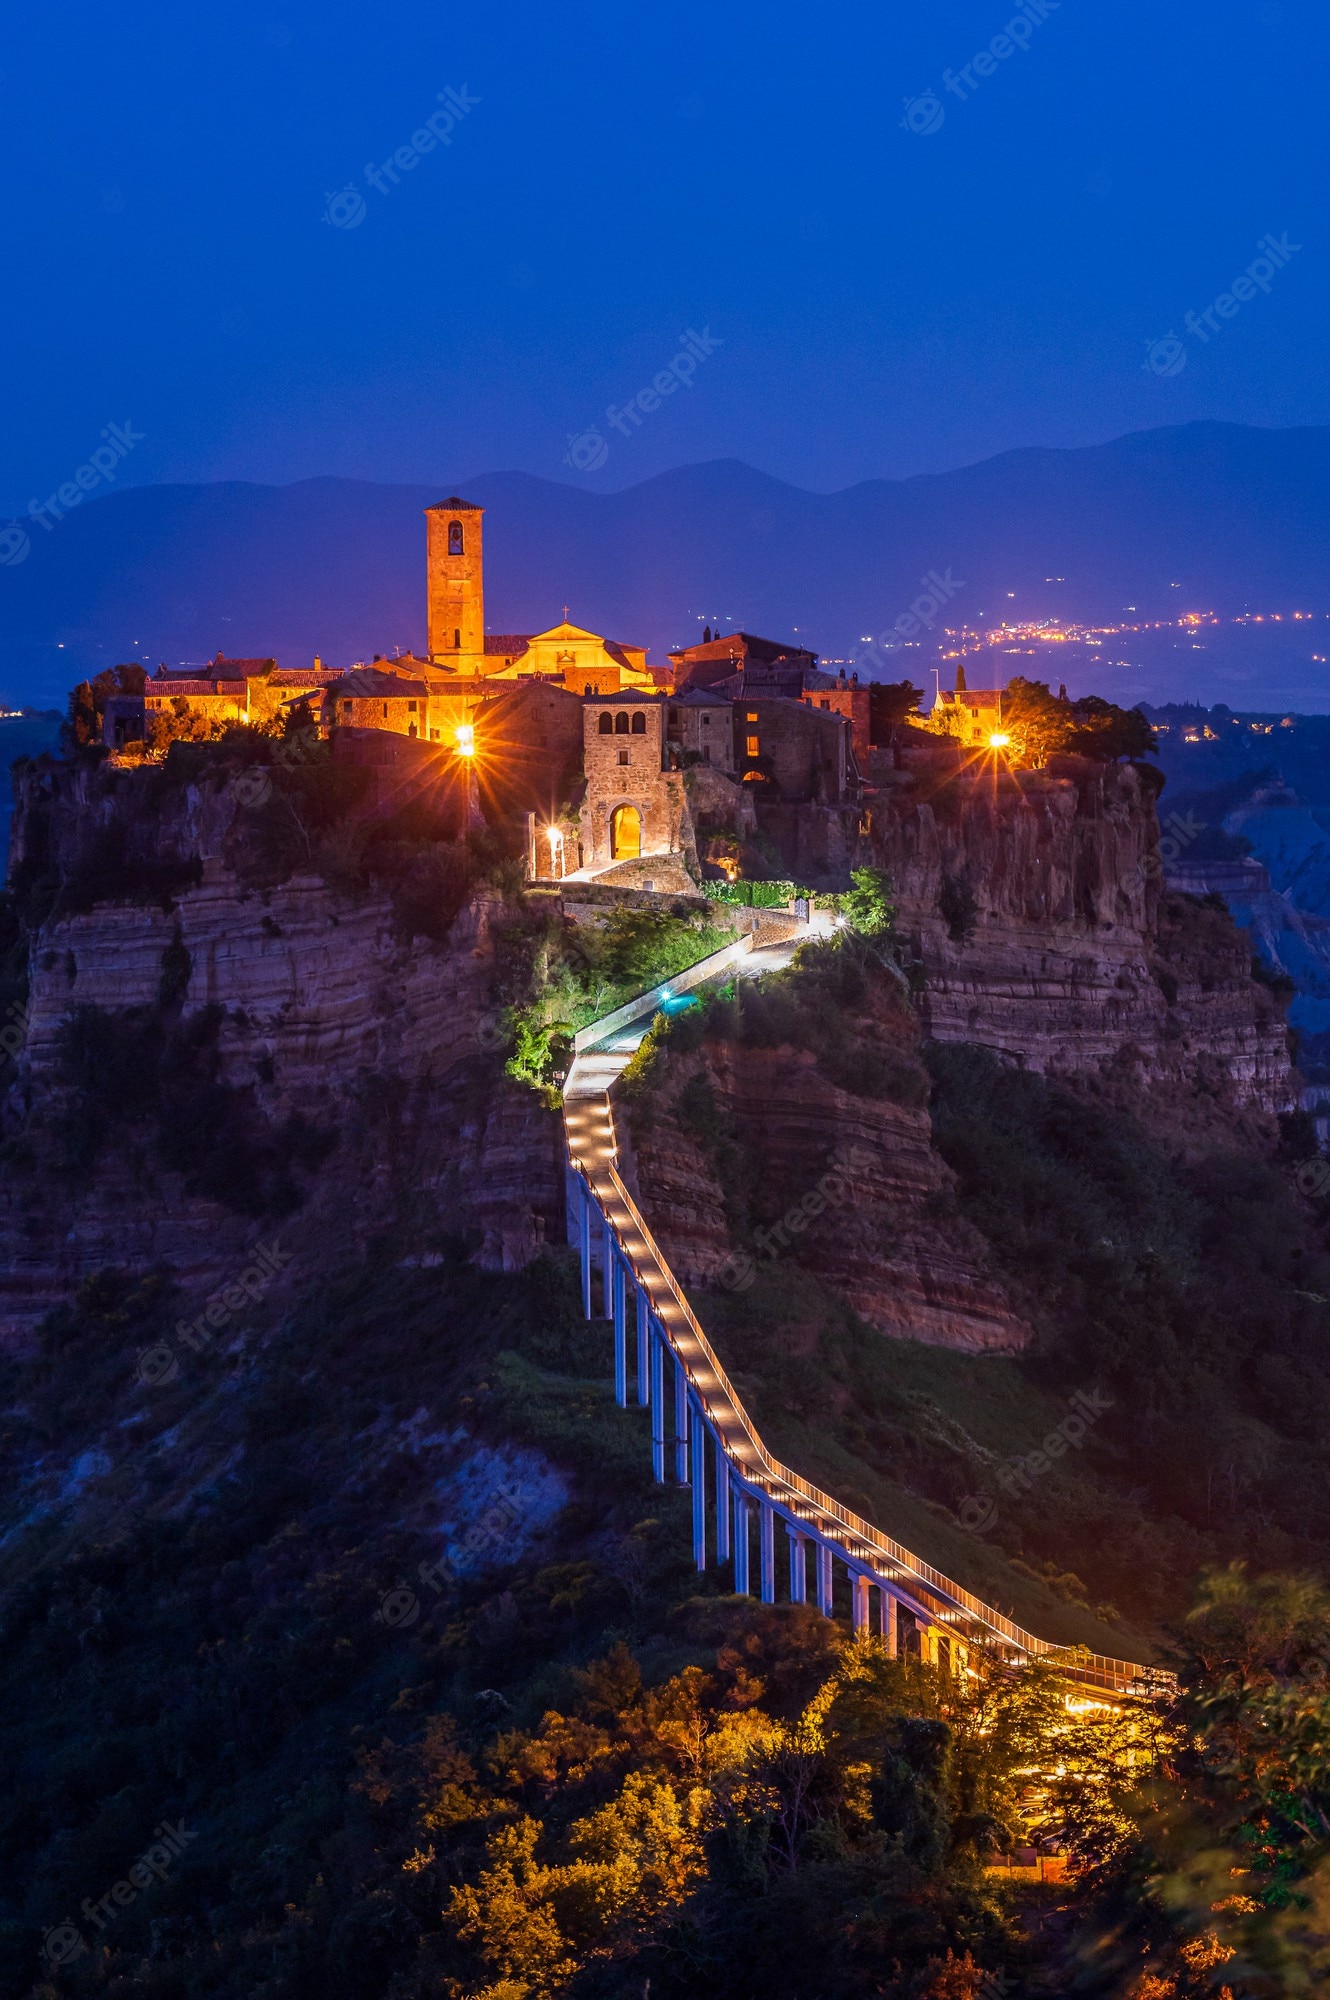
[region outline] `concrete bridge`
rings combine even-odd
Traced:
[[[611,1324],[616,1395],[621,1408],[632,1398],[651,1413],[651,1445],[655,1478],[691,1489],[693,1548],[697,1570],[732,1560],[735,1592],[777,1602],[779,1566],[790,1602],[813,1602],[829,1618],[846,1596],[855,1633],[877,1632],[893,1655],[917,1649],[923,1660],[963,1672],[973,1645],[1014,1663],[1044,1657],[1073,1680],[1115,1695],[1157,1693],[1171,1678],[1149,1667],[1054,1644],[1033,1635],[771,1456],[618,1172],[612,1087],[661,1009],[669,1010],[689,989],[728,976],[758,976],[788,964],[793,945],[754,948],[747,937],[580,1032],[563,1097],[568,1154],[568,1238],[580,1251],[583,1307],[588,1318],[602,1317]]]

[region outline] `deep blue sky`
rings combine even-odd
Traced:
[[[603,488],[703,457],[737,456],[794,482],[827,490],[866,477],[945,469],[1021,444],[1073,444],[1202,416],[1278,426],[1328,422],[1325,96],[1330,20],[1315,0],[1062,1],[963,103],[942,91],[945,122],[927,135],[901,129],[903,110],[1000,33],[1015,10],[996,0],[930,6],[715,4],[709,7],[353,5],[340,0],[116,7],[49,1],[11,14],[0,56],[5,423],[0,509],[19,511],[69,477],[113,419],[147,433],[121,474],[134,482],[239,477],[280,482],[318,473],[430,482],[512,467]],[[1144,368],[1148,344],[1223,292],[1268,230],[1304,246],[1283,271],[1171,377]],[[626,441],[603,418],[667,365],[686,326],[720,338],[689,391],[668,396]],[[365,168],[409,141],[449,85],[479,99],[451,136],[384,195],[365,185]],[[569,436],[598,423],[611,450],[596,471],[565,465]],[[322,221],[327,196],[352,184],[369,205],[358,228]]]

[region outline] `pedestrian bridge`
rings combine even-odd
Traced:
[[[963,1672],[970,1648],[980,1646],[1012,1663],[1045,1658],[1075,1681],[1119,1696],[1156,1694],[1172,1680],[1157,1669],[1044,1641],[1020,1626],[775,1458],[768,1450],[618,1172],[612,1087],[656,1017],[690,989],[725,976],[758,976],[788,964],[793,946],[756,947],[746,938],[580,1032],[563,1097],[568,1154],[568,1232],[580,1252],[583,1311],[611,1323],[617,1403],[650,1408],[654,1477],[691,1489],[693,1550],[697,1569],[732,1561],[735,1591],[773,1604],[778,1597],[778,1528],[785,1543],[789,1602],[814,1601],[826,1617],[846,1602],[856,1633],[877,1632],[893,1654],[918,1651],[923,1660]]]

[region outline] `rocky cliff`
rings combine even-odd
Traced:
[[[387,892],[343,892],[309,869],[257,888],[230,864],[237,805],[233,787],[155,787],[155,775],[59,769],[28,772],[20,782],[11,880],[30,903],[53,905],[30,937],[25,1047],[6,1102],[6,1166],[0,1178],[0,1326],[17,1333],[102,1264],[168,1265],[188,1287],[205,1295],[245,1262],[257,1235],[278,1236],[303,1266],[334,1261],[378,1236],[400,1235],[407,1261],[436,1262],[442,1235],[467,1239],[488,1268],[516,1268],[557,1233],[563,1196],[557,1118],[502,1074],[500,1025],[492,994],[494,918],[503,901],[491,890],[471,893],[443,939],[407,935]],[[121,1140],[101,1150],[93,1171],[69,1171],[59,1143],[71,1125],[69,1025],[101,1009],[131,1037],[79,1046],[94,1096],[116,1061],[150,1067],[153,1041],[206,1040],[208,1106],[218,1106],[266,1160],[278,1135],[302,1135],[287,1151],[290,1187],[266,1214],[240,1190],[239,1207],[190,1190],[191,1175],[161,1165],[162,1144]],[[136,901],[103,899],[95,872],[97,854],[110,850]],[[121,1092],[133,1131],[134,1077]]]
[[[976,1351],[1011,1351],[1027,1345],[1030,1330],[1013,1308],[982,1237],[949,1210],[953,1177],[932,1146],[926,1080],[920,1073],[913,1104],[855,1094],[832,1083],[809,1050],[754,1048],[722,1042],[668,1063],[646,1111],[631,1104],[619,1122],[628,1183],[676,1273],[688,1287],[746,1292],[762,1278],[781,1284],[795,1267],[811,1271],[883,1334]],[[880,992],[872,1011],[879,1034],[899,1046],[914,1039],[904,1013]],[[705,1091],[703,1117],[688,1116],[700,1087]],[[742,1222],[736,1214],[736,1182],[744,1182]]]
[[[1270,1112],[1288,1108],[1293,1092],[1283,1007],[1250,973],[1251,942],[1217,913],[1163,892],[1153,773],[1061,756],[1040,772],[1006,772],[989,759],[966,766],[954,749],[916,738],[891,767],[875,771],[864,846],[890,875],[922,983],[921,1016],[926,1034],[937,1040],[980,1043],[1047,1074],[1126,1069],[1140,1078],[1216,1090],[1232,1103]]]

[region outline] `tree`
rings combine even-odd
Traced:
[[[879,937],[891,929],[895,918],[895,910],[889,877],[881,870],[868,867],[852,871],[853,888],[842,897],[842,907],[852,929],[864,937]]]
[[[200,710],[193,707],[184,695],[172,696],[169,710],[153,713],[149,728],[149,741],[153,750],[164,754],[174,742],[204,743],[217,740],[224,732],[224,725],[210,719]]]

